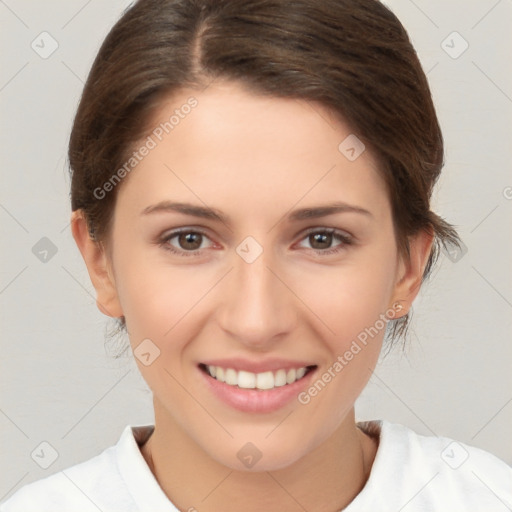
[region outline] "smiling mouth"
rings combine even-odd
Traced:
[[[254,389],[263,391],[290,385],[302,379],[308,374],[316,369],[317,365],[306,366],[298,368],[288,369],[280,369],[276,371],[268,371],[260,373],[255,373],[242,370],[238,371],[232,368],[225,368],[218,366],[213,366],[207,365],[200,363],[199,367],[202,371],[217,381],[222,382],[230,386],[241,389]]]

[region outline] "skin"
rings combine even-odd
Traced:
[[[353,406],[376,365],[384,334],[383,328],[306,406],[295,400],[273,413],[246,413],[231,409],[208,391],[196,364],[207,359],[237,357],[254,360],[275,357],[316,363],[320,376],[349,348],[353,340],[399,300],[403,308],[395,317],[406,314],[420,287],[423,270],[431,248],[432,234],[422,232],[411,239],[410,259],[405,260],[398,254],[389,198],[369,149],[351,163],[337,148],[352,130],[320,105],[300,100],[257,96],[234,83],[217,81],[203,91],[183,90],[169,98],[154,118],[155,127],[192,95],[200,103],[153,149],[120,185],[108,244],[91,241],[81,210],[72,213],[72,231],[97,292],[98,308],[112,317],[124,316],[133,350],[148,337],[162,352],[148,367],[135,360],[154,395],[155,432],[141,450],[164,492],[182,510],[221,511],[337,511],[351,502],[367,481],[378,443],[356,427]],[[173,212],[140,214],[146,207],[169,200],[216,208],[231,218],[229,224]],[[178,256],[157,241],[179,227],[205,230],[198,256]],[[295,209],[323,205],[339,201],[365,209],[370,213],[344,212],[313,219],[289,221],[286,216]],[[346,246],[335,237],[319,246],[305,231],[309,228],[334,228],[350,235],[354,243]],[[235,250],[247,236],[252,236],[264,250],[253,263],[247,263]],[[236,454],[249,440],[263,455],[251,470],[242,465]],[[188,246],[175,237],[166,243],[185,253]],[[334,254],[320,254],[332,248],[341,249]]]

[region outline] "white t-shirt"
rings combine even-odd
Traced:
[[[346,508],[343,512],[504,512],[512,510],[512,468],[490,453],[443,437],[427,437],[419,435],[404,426],[383,421],[373,421],[358,424],[368,433],[379,436],[379,445],[369,478],[364,488]],[[179,512],[163,492],[138,448],[152,432],[153,426],[127,426],[116,444],[92,459],[25,486],[0,506],[1,512]]]

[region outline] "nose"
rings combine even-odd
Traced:
[[[272,347],[278,339],[293,331],[298,318],[297,304],[294,296],[286,284],[286,280],[271,257],[271,251],[264,250],[256,260],[250,263],[246,261],[235,252],[233,260],[234,268],[230,273],[222,293],[223,297],[217,310],[217,317],[221,327],[232,338],[252,349],[265,350]]]

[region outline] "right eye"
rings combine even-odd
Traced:
[[[194,229],[180,229],[166,234],[160,239],[159,243],[161,247],[175,254],[186,257],[191,256],[197,256],[202,255],[202,251],[207,247],[203,246],[204,239],[209,239],[205,233]],[[171,242],[175,239],[175,243]]]

